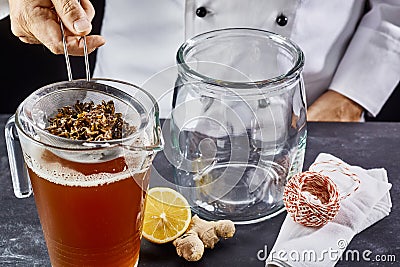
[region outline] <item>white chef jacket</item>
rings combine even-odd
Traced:
[[[322,1],[318,0],[189,0],[148,0],[144,1],[134,0],[113,0],[106,1],[101,34],[106,38],[106,44],[99,48],[93,76],[123,79],[139,85],[148,90],[158,99],[162,110],[161,117],[167,117],[171,108],[172,93],[176,75],[174,68],[176,52],[181,44],[187,39],[205,31],[229,27],[249,27],[262,29],[278,33],[289,38],[298,44],[305,54],[305,67],[303,73],[308,104],[310,104],[327,89],[332,89],[348,97],[361,105],[373,115],[377,115],[383,105],[399,81],[400,73],[400,0],[377,1],[349,0]],[[287,19],[287,24],[283,26],[278,25],[276,18],[283,14]],[[198,7],[204,7],[207,12],[204,17],[195,15]]]
[[[8,0],[0,0],[0,20],[7,16],[8,16],[9,12]]]

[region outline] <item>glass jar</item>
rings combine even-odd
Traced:
[[[188,199],[193,211],[203,218],[214,220],[229,219],[238,224],[243,224],[261,221],[276,215],[284,209],[282,197],[285,184],[294,174],[302,171],[306,141],[306,102],[302,72],[304,64],[304,55],[300,48],[290,40],[277,34],[261,30],[246,28],[229,28],[200,34],[182,44],[177,53],[178,75],[176,83],[174,108],[172,112],[170,129],[172,149],[170,159],[174,167],[174,180],[181,193]]]

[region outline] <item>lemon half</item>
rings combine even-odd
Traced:
[[[191,210],[187,200],[182,194],[168,187],[156,187],[149,189],[147,196],[142,233],[144,238],[154,243],[160,244],[172,241],[183,234],[188,228],[191,221]]]

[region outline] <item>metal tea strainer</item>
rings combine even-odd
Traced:
[[[86,163],[96,163],[110,160],[125,155],[129,150],[129,155],[138,158],[143,158],[155,151],[162,149],[162,142],[159,130],[158,105],[154,98],[147,92],[133,84],[127,82],[110,79],[91,79],[86,41],[87,37],[83,36],[85,64],[86,70],[86,79],[73,80],[63,23],[60,19],[60,24],[67,70],[68,74],[68,81],[57,82],[43,87],[37,90],[27,98],[21,106],[21,111],[17,116],[27,134],[43,145],[54,154],[62,158],[72,161]],[[92,102],[96,105],[110,100],[114,102],[115,112],[121,113],[126,124],[135,127],[136,132],[122,132],[122,138],[104,141],[94,141],[74,140],[54,135],[48,132],[46,128],[49,124],[49,119],[55,116],[62,107],[72,106],[78,101],[82,103],[87,102]]]
[[[38,141],[46,145],[49,150],[60,157],[77,162],[87,162],[85,163],[106,161],[120,156],[126,152],[126,150],[138,152],[151,150],[152,137],[146,133],[147,126],[153,122],[149,121],[148,109],[142,104],[139,94],[137,98],[121,90],[120,83],[117,90],[116,85],[112,86],[112,81],[108,85],[106,80],[100,80],[94,79],[89,81],[81,80],[66,81],[52,84],[42,88],[42,94],[38,95],[25,105],[25,110],[30,112],[25,117],[21,117],[23,121],[32,126],[29,134]],[[111,100],[114,101],[115,111],[123,114],[124,121],[137,129],[134,133],[124,133],[121,139],[102,141],[94,141],[74,140],[54,135],[45,130],[48,125],[49,118],[53,117],[60,108],[73,105],[78,100],[81,102],[92,102],[96,104],[105,101],[107,102]]]

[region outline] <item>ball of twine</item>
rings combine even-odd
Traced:
[[[305,226],[319,227],[324,225],[333,219],[338,213],[340,206],[340,195],[336,184],[327,176],[319,172],[309,171],[305,171],[295,175],[290,179],[285,187],[283,199],[286,209],[295,221]]]

